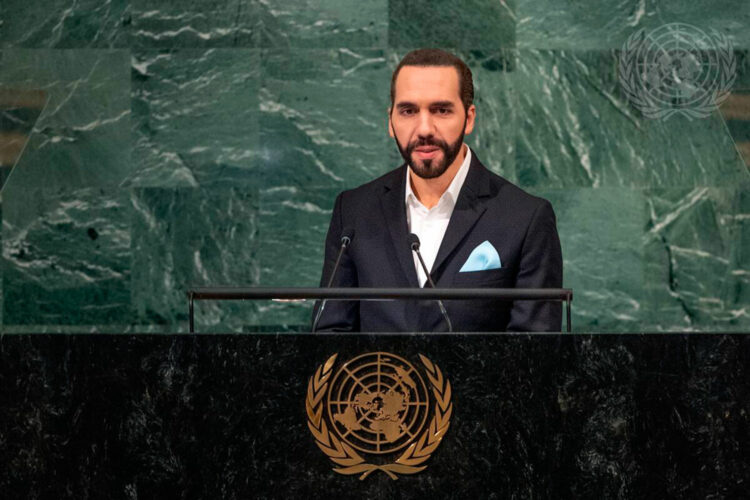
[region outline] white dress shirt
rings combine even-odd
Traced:
[[[411,188],[410,175],[416,175],[411,172],[411,167],[407,168],[406,190],[405,194],[407,223],[410,231],[418,236],[420,241],[420,251],[427,267],[431,270],[443,238],[446,231],[460,191],[468,172],[471,159],[471,152],[469,147],[464,144],[466,151],[466,156],[454,178],[435,206],[428,210],[418,199]],[[416,252],[412,252],[419,283],[422,288],[427,283],[427,278],[419,262]]]

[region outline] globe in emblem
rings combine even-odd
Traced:
[[[327,408],[329,419],[340,438],[358,450],[375,454],[385,454],[401,449],[412,441],[425,426],[429,412],[429,398],[425,383],[421,375],[409,362],[398,356],[384,352],[372,352],[353,358],[342,366],[332,379],[328,393]]]
[[[453,409],[451,383],[436,364],[423,354],[419,354],[420,372],[402,358],[387,352],[372,352],[355,357],[336,369],[337,352],[318,366],[308,382],[305,403],[308,427],[317,445],[336,466],[332,471],[345,475],[358,475],[361,481],[376,471],[381,471],[392,479],[421,472],[427,468],[425,464],[440,444],[450,426]],[[392,452],[392,457],[382,456]],[[429,383],[426,387],[424,376]]]
[[[684,23],[672,23],[655,30],[647,35],[641,58],[638,62],[646,87],[653,97],[664,102],[680,102],[686,104],[700,98],[705,91],[716,86],[719,75],[720,66],[716,56],[714,42],[707,34],[695,27]]]
[[[632,34],[624,45],[619,62],[619,78],[628,99],[649,118],[665,118],[675,114],[682,114],[691,118],[708,116],[727,96],[735,77],[736,63],[730,42],[724,35],[714,31],[707,33],[696,27],[685,23],[669,23],[647,33],[642,29]]]

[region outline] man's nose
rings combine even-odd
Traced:
[[[424,112],[419,114],[419,120],[416,132],[420,138],[424,138],[431,137],[434,133],[434,125],[431,113]]]

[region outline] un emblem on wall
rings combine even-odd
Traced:
[[[736,76],[736,62],[730,41],[726,36],[714,30],[709,34],[692,25],[681,23],[669,23],[647,33],[642,29],[631,35],[623,46],[618,65],[619,80],[628,100],[648,118],[668,118],[675,114],[681,114],[689,118],[701,118],[709,116],[728,95]]]
[[[427,358],[420,355],[422,372],[404,358],[385,352],[371,352],[353,358],[334,370],[337,353],[330,357],[309,380],[306,402],[308,425],[319,447],[338,467],[332,469],[338,473],[348,475],[360,474],[362,480],[375,471],[382,471],[394,480],[398,474],[414,474],[427,468],[424,464],[439,445],[449,426],[452,410],[450,382],[444,378],[440,369]]]

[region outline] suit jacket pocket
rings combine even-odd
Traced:
[[[459,288],[471,288],[477,286],[489,286],[501,288],[514,286],[515,278],[516,274],[514,269],[508,268],[495,269],[456,273],[453,280],[453,286]]]

